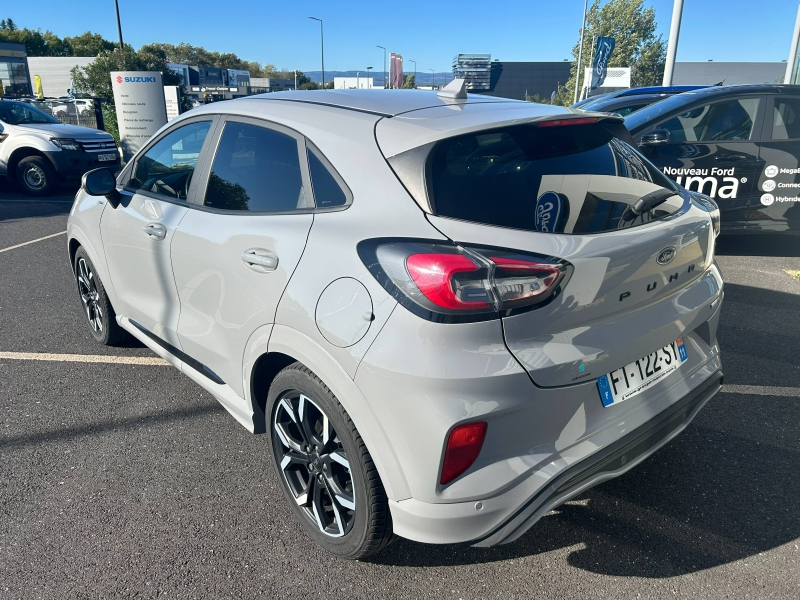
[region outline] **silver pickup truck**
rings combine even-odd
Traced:
[[[16,181],[27,194],[38,196],[45,196],[52,192],[61,180],[79,180],[85,172],[100,167],[107,167],[116,171],[120,164],[120,157],[117,146],[112,136],[105,132],[85,127],[64,124],[29,104],[12,100],[0,100],[0,175]]]

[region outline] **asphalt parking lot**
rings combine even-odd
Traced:
[[[496,598],[799,598],[800,589],[800,283],[784,270],[800,270],[800,239],[721,239],[718,258],[727,286],[719,334],[726,386],[683,434],[629,474],[599,486],[553,512],[515,543],[491,549],[425,545],[399,540],[369,562],[341,562],[322,553],[296,525],[267,462],[266,437],[250,435],[207,393],[170,367],[152,364],[153,353],[135,343],[120,349],[96,345],[86,329],[66,256],[64,231],[74,189],[42,201],[28,199],[0,183],[0,599],[71,598]],[[24,360],[21,353],[48,353],[53,360]],[[122,362],[103,363],[98,356],[123,357]]]

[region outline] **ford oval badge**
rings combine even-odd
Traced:
[[[676,257],[677,251],[675,247],[666,247],[660,251],[656,259],[658,264],[663,265],[667,265]]]
[[[568,215],[568,201],[564,195],[551,191],[546,191],[537,200],[535,208],[535,230],[542,232],[554,232],[562,229]]]

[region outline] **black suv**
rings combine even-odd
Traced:
[[[673,96],[627,116],[624,121],[644,155],[675,181],[690,190],[701,192],[713,198],[720,206],[723,232],[800,232],[800,86],[764,84],[710,87]]]

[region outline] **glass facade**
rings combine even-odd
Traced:
[[[5,96],[28,96],[32,95],[31,83],[28,71],[26,51],[24,45],[14,44],[0,43],[0,84],[3,88],[3,92]]]
[[[465,86],[468,91],[483,90],[489,90],[491,79],[491,54],[458,54],[453,61],[453,77],[466,80]]]

